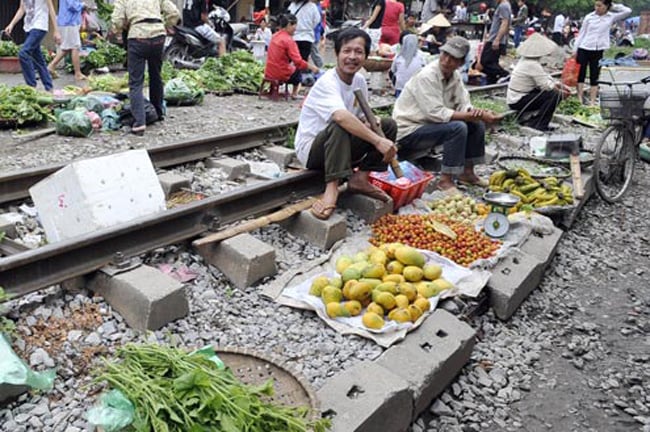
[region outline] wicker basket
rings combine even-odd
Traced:
[[[376,57],[367,58],[364,63],[364,68],[369,72],[383,72],[388,71],[391,67],[393,59],[391,59]]]
[[[313,416],[320,415],[319,406],[315,394],[305,379],[270,358],[248,350],[215,347],[215,353],[233,373],[241,381],[249,385],[260,385],[264,383],[271,377],[274,381],[274,395],[268,398],[268,401],[284,406],[299,407],[311,407]]]
[[[621,119],[632,118],[633,116],[642,117],[644,113],[643,108],[645,101],[648,96],[648,92],[637,90],[623,90],[619,91],[603,91],[600,95],[601,118],[606,119]]]

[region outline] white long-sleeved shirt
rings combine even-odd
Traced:
[[[553,33],[562,33],[565,22],[565,17],[560,13],[555,17],[553,29]]]
[[[631,14],[631,9],[621,4],[613,4],[608,12],[603,15],[598,15],[594,12],[587,15],[584,19],[576,43],[576,47],[579,48],[592,51],[605,50],[610,47],[610,28],[613,23],[623,19]]]
[[[520,59],[511,74],[507,90],[507,104],[510,105],[517,103],[523,97],[535,89],[546,90],[550,90],[555,87],[556,81],[552,78],[550,74],[545,71],[537,58],[524,58]]]

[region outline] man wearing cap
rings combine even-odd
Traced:
[[[501,78],[508,76],[508,72],[500,66],[499,59],[501,54],[505,54],[507,45],[509,28],[512,17],[512,13],[510,4],[508,0],[500,0],[493,16],[488,39],[481,54],[480,62],[487,77],[488,84],[494,84]]]
[[[484,161],[485,149],[485,123],[497,122],[501,117],[490,111],[473,108],[470,101],[469,94],[462,81],[459,69],[464,63],[469,50],[469,42],[464,38],[456,36],[451,38],[440,48],[441,54],[439,60],[431,63],[409,80],[395,104],[393,114],[398,126],[397,138],[400,158],[405,159],[413,158],[431,150],[436,145],[443,145],[443,159],[438,189],[456,193],[454,175],[460,183],[482,186],[487,186],[487,182],[475,175],[474,166]]]
[[[511,75],[507,91],[507,103],[511,109],[518,111],[518,118],[521,118],[524,113],[537,111],[537,115],[527,124],[533,128],[544,131],[549,130],[549,124],[556,108],[563,96],[568,96],[568,89],[544,70],[540,62],[541,58],[552,53],[557,46],[551,40],[536,32],[520,45],[517,51],[521,57]]]

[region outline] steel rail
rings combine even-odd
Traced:
[[[280,123],[275,125],[243,130],[230,133],[163,145],[147,149],[151,160],[156,168],[164,168],[207,158],[216,154],[227,154],[239,152],[261,146],[266,143],[281,141],[287,138],[283,131],[296,123]],[[0,175],[0,204],[28,197],[30,187],[68,164],[64,163],[16,171]]]
[[[219,135],[162,145],[157,147],[147,149],[154,166],[158,168],[164,168],[207,158],[215,154],[230,154],[261,146],[266,143],[280,141],[287,138],[283,130],[296,126],[298,122],[286,122],[275,125],[250,129]],[[24,198],[29,197],[28,189],[41,180],[68,164],[64,163],[15,171],[0,175],[0,204],[9,202]],[[469,92],[474,94],[489,93],[493,91],[504,89],[507,84],[503,83],[470,88]],[[393,105],[387,104],[375,105],[374,108],[386,108]]]
[[[312,171],[303,171],[287,175],[279,179],[261,183],[197,201],[183,206],[71,239],[47,245],[31,250],[0,258],[0,284],[10,296],[21,296],[75,277],[87,274],[111,263],[118,252],[128,257],[199,236],[215,226],[224,226],[277,208],[296,200],[320,193],[323,188],[322,174]]]

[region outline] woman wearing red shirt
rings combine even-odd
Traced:
[[[297,44],[293,38],[297,25],[297,19],[295,15],[287,14],[279,17],[279,26],[282,28],[272,36],[270,44],[268,48],[266,65],[265,70],[265,78],[288,83],[293,85],[291,97],[297,100],[299,88],[301,81],[301,70],[309,69],[316,74],[319,70],[317,67],[308,63],[302,59]]]
[[[395,0],[386,0],[384,14],[381,26],[381,34],[380,43],[392,45],[398,44],[401,31],[405,29],[404,8],[403,4]]]

